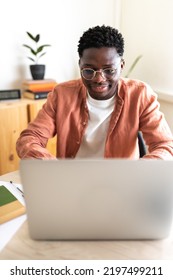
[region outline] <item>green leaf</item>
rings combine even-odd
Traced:
[[[38,33],[35,38],[35,41],[36,43],[39,42],[40,38],[40,35]]]
[[[29,46],[25,44],[22,45],[27,48],[29,48],[32,52],[33,49]]]
[[[39,53],[46,47],[51,46],[49,45],[43,45],[41,46],[37,49],[37,53]]]
[[[40,58],[46,54],[46,52],[44,53],[43,53],[38,57]]]
[[[23,46],[28,48],[31,49],[31,47],[25,44],[23,44]]]
[[[38,34],[34,37],[30,32],[26,32],[31,39],[37,43],[39,41],[40,37],[40,35]]]
[[[134,61],[130,68],[129,69],[126,75],[124,76],[127,78],[128,78],[130,74],[133,70],[138,62],[142,57],[142,55],[139,55]]]
[[[37,56],[37,51],[36,51],[32,49],[31,50],[32,54],[35,56]]]
[[[27,58],[34,62],[37,60],[32,59],[34,58],[28,57]]]
[[[34,41],[35,41],[35,39],[33,35],[29,32],[26,32],[29,37]]]

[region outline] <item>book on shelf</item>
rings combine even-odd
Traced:
[[[23,81],[22,86],[23,90],[30,90],[35,92],[46,91],[52,91],[53,89],[57,84],[57,82],[53,79],[45,79],[43,80],[27,80]]]
[[[37,92],[29,91],[30,90],[26,91],[28,90],[24,91],[22,95],[23,95],[24,98],[27,98],[35,100],[42,99],[48,98],[47,97],[47,96],[50,91],[41,91]]]
[[[5,185],[1,184],[0,187],[0,224],[1,224],[19,216],[23,214],[25,214],[26,210],[25,206],[11,193]]]

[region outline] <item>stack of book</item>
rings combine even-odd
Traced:
[[[47,98],[48,93],[53,90],[53,89],[57,84],[57,82],[55,80],[51,79],[45,79],[41,80],[27,80],[23,81],[22,85],[23,93],[23,97],[31,99],[40,99]]]

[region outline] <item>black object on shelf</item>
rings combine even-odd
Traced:
[[[18,99],[22,98],[21,97],[21,93],[20,89],[10,89],[8,90],[0,90],[0,101],[3,100]]]

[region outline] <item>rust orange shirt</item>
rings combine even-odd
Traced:
[[[118,84],[118,92],[116,96],[114,109],[112,113],[106,138],[104,158],[122,158],[139,159],[139,153],[137,135],[138,131],[142,131],[145,142],[148,147],[148,153],[144,158],[149,158],[172,159],[173,153],[173,137],[163,114],[159,110],[159,104],[157,100],[157,96],[149,86],[141,81],[121,78]],[[57,158],[74,158],[80,146],[84,132],[88,122],[89,115],[86,101],[87,95],[87,90],[80,79],[58,84],[53,91],[49,94],[46,102],[38,114],[34,121],[29,124],[27,129],[22,132],[17,142],[16,146],[17,152],[20,158],[26,158],[30,157],[37,158],[54,158],[46,148],[47,140],[57,134],[57,143],[56,150]]]

